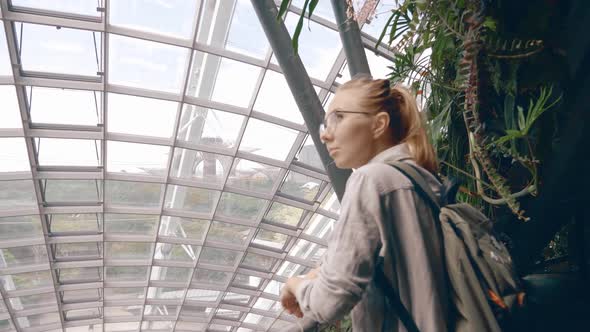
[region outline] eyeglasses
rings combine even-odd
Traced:
[[[329,132],[332,133],[336,128],[343,118],[342,113],[363,114],[371,116],[377,115],[369,112],[342,111],[333,111],[325,118],[322,124],[320,124],[319,131],[320,137],[325,133]]]

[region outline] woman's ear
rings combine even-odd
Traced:
[[[390,118],[389,114],[386,112],[380,112],[375,115],[374,119],[373,128],[373,137],[376,139],[382,136],[387,133],[388,127],[389,129]]]

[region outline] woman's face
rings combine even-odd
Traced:
[[[357,168],[367,163],[375,155],[375,141],[373,129],[375,110],[370,110],[363,108],[358,101],[363,97],[364,90],[357,88],[353,88],[337,92],[328,108],[325,119],[326,128],[320,136],[327,148],[330,155],[334,160],[337,167],[342,168]]]

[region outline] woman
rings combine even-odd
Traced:
[[[293,314],[320,322],[336,321],[351,312],[353,331],[406,331],[384,296],[384,292],[375,285],[374,276],[377,259],[383,256],[385,273],[421,332],[446,330],[447,291],[445,282],[441,243],[430,208],[416,193],[410,180],[387,163],[402,161],[414,165],[425,178],[435,194],[439,197],[441,185],[434,175],[437,168],[435,153],[429,142],[415,100],[406,89],[398,86],[391,88],[388,80],[375,80],[360,77],[343,84],[338,90],[329,106],[324,123],[320,130],[321,138],[338,167],[356,169],[348,179],[339,221],[329,240],[329,245],[320,267],[306,276],[290,278],[283,287],[281,301],[286,310]]]

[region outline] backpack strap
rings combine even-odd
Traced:
[[[408,178],[413,184],[416,190],[421,197],[425,198],[435,213],[437,213],[433,216],[437,219],[440,212],[440,206],[436,197],[432,190],[422,175],[417,171],[415,167],[407,163],[397,161],[390,164]]]
[[[399,294],[391,285],[385,274],[381,260],[377,267],[374,278],[377,285],[382,288],[408,332],[420,332],[411,315],[401,300]],[[435,195],[427,183],[423,176],[419,173],[415,167],[407,163],[397,161],[390,164],[408,178],[412,183],[419,196],[423,198],[430,206],[433,212],[433,217],[437,220],[439,219],[440,207]],[[447,330],[451,331],[450,317],[447,317]],[[445,278],[449,285],[448,276],[445,268]],[[442,232],[439,222],[437,224],[438,231]]]
[[[384,272],[383,263],[383,259],[381,256],[380,258],[375,271],[374,280],[377,286],[381,288],[385,293],[386,297],[388,298],[396,313],[408,332],[420,332],[416,324],[411,315],[402,302],[398,292],[391,285]],[[382,328],[382,332],[385,332],[385,323],[383,323]]]

